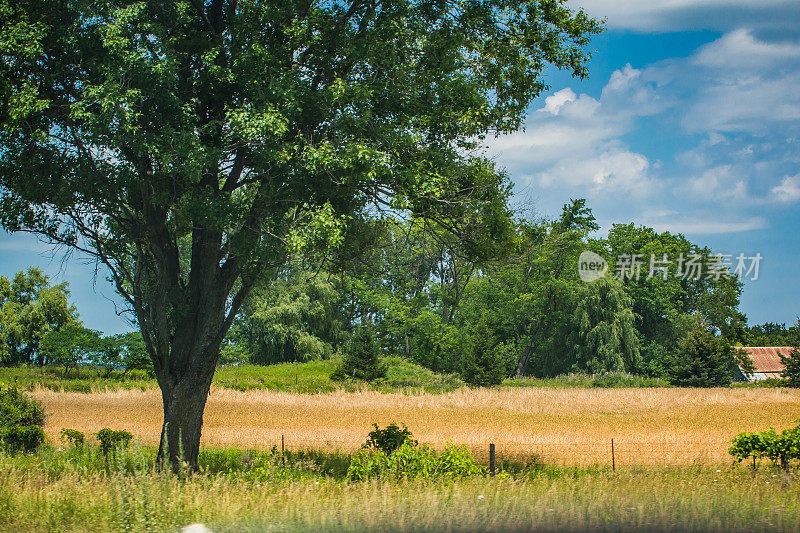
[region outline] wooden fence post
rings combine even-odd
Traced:
[[[490,442],[489,449],[489,456],[490,476],[493,477],[495,476],[496,463],[495,450],[495,444]]]

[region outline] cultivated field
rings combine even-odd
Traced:
[[[419,441],[442,447],[449,441],[467,445],[484,461],[489,442],[495,442],[500,459],[529,459],[535,454],[546,463],[574,465],[611,464],[611,438],[615,441],[616,465],[683,465],[695,463],[730,463],[727,451],[731,438],[740,431],[759,430],[772,426],[782,430],[800,417],[800,391],[786,389],[588,389],[506,388],[494,390],[459,389],[445,394],[388,394],[371,391],[318,394],[298,394],[263,391],[240,392],[214,388],[207,404],[202,445],[212,447],[267,448],[280,443],[283,434],[288,449],[304,448],[354,450],[364,442],[373,422],[383,426],[393,421],[406,424]],[[35,395],[43,402],[48,414],[45,431],[53,442],[63,426],[91,433],[105,427],[129,429],[144,445],[157,445],[162,417],[159,390],[131,390],[86,394],[36,390]]]

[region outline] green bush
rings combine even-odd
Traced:
[[[112,430],[109,428],[103,428],[96,435],[103,453],[105,457],[113,450],[118,447],[127,448],[132,438],[132,434],[125,430]]]
[[[20,425],[23,426],[43,426],[44,422],[44,411],[40,402],[27,396],[23,391],[13,387],[0,388],[0,423],[4,426]]]
[[[62,428],[60,434],[62,442],[70,446],[77,447],[81,447],[85,442],[85,434],[77,430],[66,428]]]
[[[39,426],[34,426],[14,425],[7,428],[4,432],[4,443],[7,449],[12,453],[24,452],[29,453],[35,451],[44,442],[45,436],[43,429]]]
[[[788,469],[790,460],[800,459],[800,424],[796,427],[785,429],[779,435],[773,427],[761,432],[747,433],[741,433],[733,439],[729,454],[733,456],[737,463],[749,458],[753,458],[754,462],[758,459],[765,457],[770,459],[775,463],[780,464],[783,469]]]
[[[29,452],[33,451],[44,442],[44,433],[42,427],[44,423],[44,411],[41,403],[34,399],[29,398],[26,394],[15,387],[0,388],[0,441],[4,447],[13,453],[21,451]]]
[[[347,472],[348,478],[353,481],[373,479],[401,480],[406,479],[426,479],[439,480],[443,478],[461,478],[485,474],[484,468],[476,464],[469,451],[465,446],[448,445],[440,454],[426,445],[420,447],[406,442],[389,455],[380,450],[363,450],[353,458]]]
[[[394,423],[390,423],[385,429],[380,429],[377,424],[373,424],[375,429],[368,434],[368,439],[361,448],[370,448],[379,450],[388,455],[395,451],[402,445],[407,443],[414,447],[418,444],[416,440],[412,439],[412,434],[404,424],[402,430]]]

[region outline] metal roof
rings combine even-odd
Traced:
[[[770,373],[781,372],[784,367],[780,360],[780,354],[789,355],[794,348],[792,347],[745,347],[743,348],[754,362],[755,372]]]

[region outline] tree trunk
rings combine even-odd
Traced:
[[[193,471],[197,469],[204,410],[214,373],[217,357],[199,357],[194,361],[198,368],[192,368],[178,381],[161,383],[164,419],[158,456],[158,462],[164,468],[168,461],[172,469],[177,472],[184,465]]]
[[[516,378],[519,379],[524,377],[530,357],[532,352],[532,348],[531,344],[526,345],[526,346],[518,360],[516,372]]]

